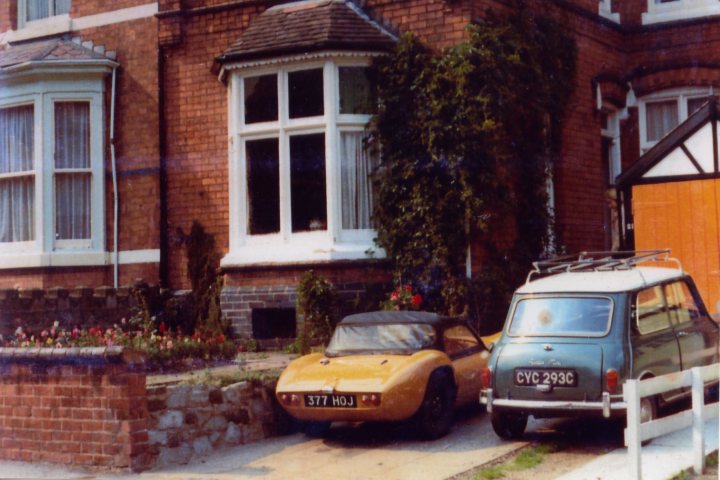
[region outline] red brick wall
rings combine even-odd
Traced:
[[[137,470],[146,469],[152,459],[147,455],[147,400],[144,368],[140,357],[117,347],[56,350],[52,349],[0,349],[0,459],[16,460],[96,467],[126,468]]]
[[[126,8],[140,6],[149,3],[147,0],[114,0],[111,2],[104,0],[72,0],[70,16],[74,18],[102,13]]]

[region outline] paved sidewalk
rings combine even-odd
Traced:
[[[686,429],[653,439],[651,443],[641,449],[641,458],[642,464],[641,471],[643,480],[666,480],[678,473],[693,466],[692,447],[692,428]],[[631,467],[626,448],[618,448],[587,463],[579,469],[562,476],[557,480],[634,480],[634,475],[630,471]],[[706,420],[705,427],[706,438],[705,447],[706,454],[718,449],[719,437],[719,419]]]

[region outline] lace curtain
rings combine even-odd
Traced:
[[[679,123],[677,102],[674,100],[669,101],[647,103],[646,108],[647,136],[647,141],[656,141],[660,139]]]
[[[56,239],[90,239],[91,188],[90,157],[89,103],[83,102],[60,102],[55,104],[55,149]]]
[[[69,13],[71,4],[71,0],[26,0],[26,17],[27,21],[31,21],[49,17],[51,16],[65,14]]]
[[[343,229],[373,229],[371,218],[373,204],[372,199],[372,184],[370,176],[375,166],[375,160],[362,142],[367,135],[363,132],[343,132],[340,137],[341,188],[342,202],[341,208]]]
[[[34,135],[32,106],[24,106],[0,110],[0,243],[30,241],[35,239],[34,224],[34,203],[35,191],[34,187],[35,179],[33,168],[33,141]]]

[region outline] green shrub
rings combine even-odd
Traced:
[[[297,353],[307,353],[312,346],[325,343],[328,341],[338,321],[338,294],[332,283],[312,270],[304,273],[299,283],[297,291],[297,313],[302,316],[302,328],[298,335],[296,342]]]

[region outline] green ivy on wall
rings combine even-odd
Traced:
[[[382,162],[374,177],[377,195],[374,217],[378,230],[377,241],[393,261],[397,281],[411,284],[423,294],[427,308],[455,315],[473,307],[479,315],[487,314],[494,304],[505,301],[531,262],[550,247],[546,178],[560,149],[560,125],[573,85],[576,50],[574,40],[558,22],[518,7],[510,16],[488,12],[485,18],[468,26],[468,41],[439,53],[432,52],[409,33],[402,36],[393,54],[374,63],[380,107],[372,126],[374,144],[382,149]],[[482,274],[473,282],[467,282],[465,268],[468,244],[482,244],[486,257]]]

